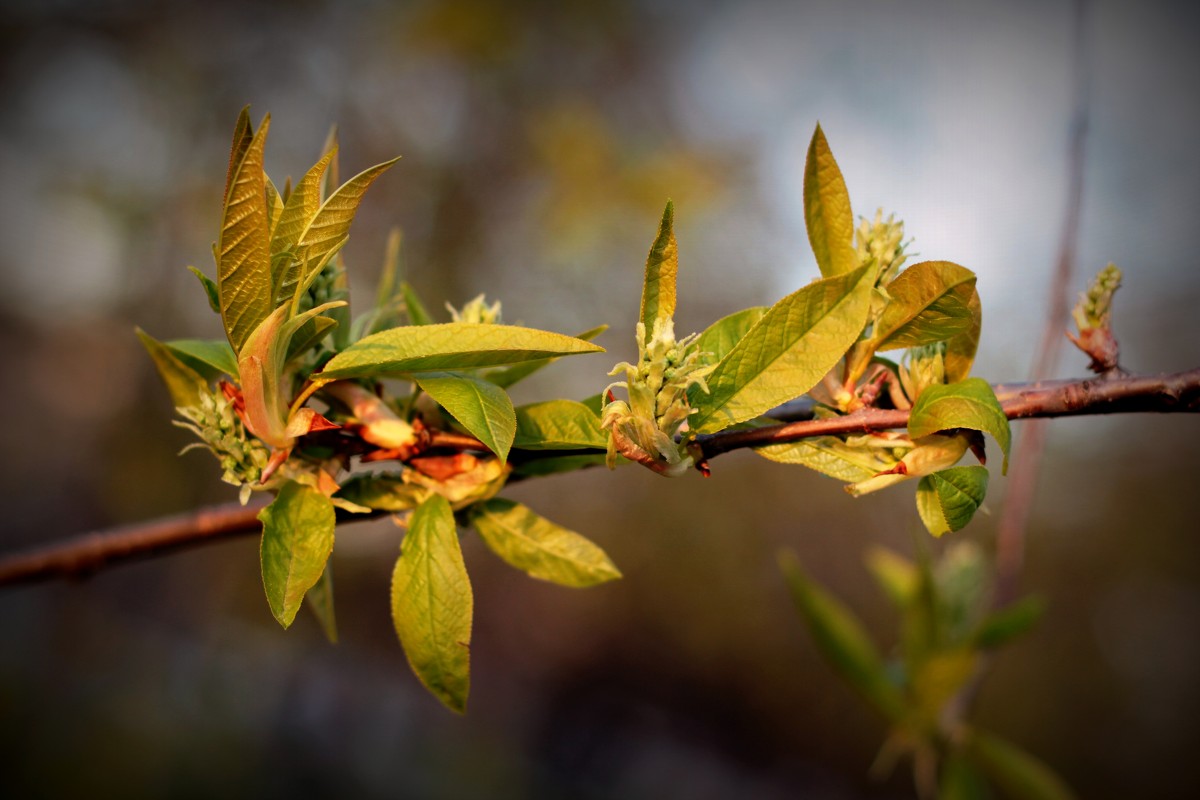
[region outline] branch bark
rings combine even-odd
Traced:
[[[261,527],[257,517],[262,504],[246,507],[228,503],[154,521],[93,532],[45,548],[0,559],[0,587],[60,578],[80,579],[108,566],[235,537],[258,533]],[[998,385],[994,388],[1009,420],[1136,412],[1179,413],[1200,411],[1200,368],[1184,372],[1157,376],[1124,376],[1030,384]],[[828,419],[813,419],[749,430],[721,432],[698,437],[698,443],[706,459],[740,449],[793,442],[821,435],[874,432],[906,427],[908,411],[865,409],[854,414]],[[483,446],[471,437],[457,436],[438,437],[438,447],[477,450]],[[339,517],[339,523],[377,517],[381,514]]]

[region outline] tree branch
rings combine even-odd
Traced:
[[[106,566],[166,553],[232,537],[258,533],[261,527],[257,515],[262,505],[246,507],[230,503],[154,521],[93,532],[39,550],[0,559],[0,587],[59,578],[83,578]],[[1145,412],[1172,413],[1200,411],[1200,367],[1186,372],[1156,376],[1124,376],[1030,384],[998,385],[994,388],[1009,419],[1021,419],[1100,414]],[[908,418],[906,411],[867,408],[849,415],[825,419],[813,419],[754,429],[722,432],[696,437],[705,458],[739,449],[794,442],[821,435],[869,433],[906,427]],[[448,435],[437,437],[438,447],[478,450],[483,446],[471,437]],[[339,516],[339,522],[359,521],[384,515],[380,514]],[[563,451],[546,451],[550,455],[561,455]]]

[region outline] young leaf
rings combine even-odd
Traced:
[[[1072,800],[1075,796],[1067,784],[1043,762],[1017,746],[997,736],[976,729],[971,731],[967,740],[965,753],[991,777],[1009,797],[1019,800]]]
[[[263,169],[263,152],[270,119],[268,114],[231,177],[222,218],[223,222],[217,249],[219,300],[224,327],[234,350],[238,353],[250,334],[274,309],[271,283],[265,181]]]
[[[401,291],[409,321],[413,325],[426,325],[433,324],[433,319],[410,284],[406,281],[401,283]]]
[[[516,417],[511,400],[503,389],[482,379],[462,374],[439,372],[417,374],[414,378],[418,385],[474,436],[490,449],[502,461],[506,461],[516,430]]]
[[[318,580],[305,596],[305,604],[313,613],[327,639],[331,643],[336,644],[338,640],[333,594],[333,581],[329,562]]]
[[[515,326],[477,323],[445,323],[389,329],[366,337],[337,354],[315,378],[324,381],[354,377],[409,374],[421,371],[451,370],[500,365],[580,353],[605,352],[602,348],[565,335]]]
[[[394,568],[391,590],[391,604],[394,625],[410,666],[425,687],[450,709],[460,714],[465,712],[469,686],[469,652],[473,611],[473,598],[451,509],[446,499],[434,493],[411,514],[401,554]]]
[[[948,383],[964,381],[970,374],[981,333],[982,321],[981,303],[977,290],[973,289],[968,304],[968,309],[971,315],[971,324],[966,330],[950,339],[947,344],[944,360],[945,378]]]
[[[301,237],[320,209],[320,182],[327,168],[336,151],[329,151],[312,167],[296,185],[291,192],[273,232],[270,245],[273,273],[277,268],[277,259],[281,256],[288,256],[299,243]],[[277,291],[282,283],[281,276],[275,273],[274,281]],[[278,261],[278,267],[286,266],[287,261]]]
[[[533,577],[570,587],[583,587],[596,585],[622,576],[602,549],[580,535],[555,524],[538,515],[526,507],[507,499],[495,498],[472,506],[471,522],[489,548],[510,565]]]
[[[151,337],[140,328],[136,328],[135,332],[154,362],[157,369],[170,394],[175,407],[191,407],[199,404],[200,392],[206,385],[204,378],[199,373],[176,356],[169,347]]]
[[[393,512],[402,512],[414,509],[430,494],[429,489],[404,482],[399,475],[387,474],[367,474],[353,477],[343,484],[335,496],[372,509]]]
[[[484,375],[485,379],[503,388],[511,386],[554,362],[556,358],[549,358],[541,360],[529,361],[503,368],[489,371]],[[576,335],[576,338],[586,341],[590,341],[608,329],[608,325],[601,325]]]
[[[794,601],[821,652],[843,678],[887,719],[898,722],[904,714],[904,699],[899,689],[889,679],[880,656],[860,623],[849,610],[810,579],[792,553],[785,551],[780,554],[779,561]]]
[[[188,270],[192,272],[200,282],[204,290],[211,309],[214,313],[220,314],[220,309],[219,290],[216,283],[195,266],[189,266]]]
[[[969,522],[984,500],[988,481],[988,471],[982,466],[965,466],[946,469],[922,477],[918,486],[916,500],[919,514],[930,533],[936,536],[962,529]]]
[[[881,460],[874,448],[854,448],[835,436],[822,436],[792,443],[755,448],[754,452],[772,461],[790,464],[800,464],[832,478],[850,483],[855,483],[869,479],[893,465]]]
[[[373,181],[398,161],[398,158],[370,167],[349,180],[325,200],[301,234],[297,246],[297,264],[310,265],[304,269],[310,270],[327,259],[341,244],[347,235],[361,199]],[[291,276],[284,274],[282,286],[286,286]],[[308,277],[306,273],[297,277],[303,282]]]
[[[237,360],[227,340],[207,340],[184,339],[168,341],[164,344],[182,361],[207,378],[213,380],[225,374],[237,380],[238,374]]]
[[[845,274],[818,280],[779,301],[753,326],[716,367],[707,380],[711,392],[694,397],[696,410],[690,421],[692,429],[700,433],[714,432],[755,417],[808,391],[833,367],[859,336],[866,322],[874,273],[868,266]]]
[[[804,209],[808,237],[822,275],[827,278],[852,271],[859,266],[857,254],[853,244],[854,227],[850,200],[842,175],[819,124],[814,131],[807,155],[804,178]]]
[[[385,256],[376,291],[376,309],[381,311],[389,307],[397,295],[397,278],[400,273],[400,257],[402,241],[402,231],[399,227],[391,229],[385,248]]]
[[[647,337],[653,332],[655,320],[669,320],[673,318],[676,305],[676,286],[678,266],[677,246],[673,230],[674,203],[668,201],[664,210],[658,233],[646,261],[643,290],[640,308],[640,320],[644,324]]]
[[[752,307],[731,314],[710,325],[696,340],[696,350],[711,354],[712,363],[720,362],[728,353],[767,312],[767,307]]]
[[[223,202],[227,202],[234,177],[248,150],[253,139],[253,132],[249,114],[249,106],[245,106],[241,111],[235,124],[235,128],[227,171],[227,175],[223,195]]]
[[[274,234],[275,229],[280,220],[284,209],[284,201],[280,194],[268,176],[264,175],[264,180],[267,199],[266,205],[268,220],[268,242]]]
[[[600,417],[583,403],[566,400],[551,400],[522,406],[516,409],[516,434],[513,444],[515,448],[535,450],[594,448],[603,449],[607,448],[607,441],[600,428]]]
[[[263,525],[260,553],[264,587],[272,613],[285,629],[291,625],[306,593],[321,577],[333,547],[335,522],[334,508],[328,498],[316,489],[289,480],[279,492],[274,501],[260,512],[259,518]]]
[[[969,302],[975,290],[976,276],[970,271],[954,263],[942,261],[925,261],[909,267],[886,287],[890,300],[877,323],[873,334],[874,348],[880,351],[911,347],[948,340],[968,331],[974,321]]]
[[[963,428],[989,433],[1001,446],[1004,457],[1003,472],[1007,470],[1011,434],[1007,417],[989,384],[981,378],[969,378],[953,384],[933,385],[926,388],[917,399],[911,412],[908,425],[909,435],[914,439],[949,429]]]

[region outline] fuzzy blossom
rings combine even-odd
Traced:
[[[908,405],[915,401],[928,386],[945,384],[945,370],[944,361],[946,350],[946,342],[937,342],[910,348],[906,351],[897,371],[900,382],[907,397]]]
[[[235,411],[233,401],[221,394],[213,392],[205,387],[199,392],[199,405],[176,409],[185,421],[174,421],[175,425],[190,430],[202,440],[184,448],[183,452],[196,448],[206,448],[216,456],[223,470],[222,481],[240,487],[240,499],[243,505],[247,502],[253,489],[260,481],[270,459],[270,452],[261,442],[247,436],[244,426]]]
[[[855,233],[855,244],[860,264],[866,264],[873,261],[879,265],[878,281],[879,285],[886,285],[899,271],[908,256],[905,251],[907,244],[903,241],[904,233],[904,225],[902,221],[896,221],[891,214],[885,222],[882,217],[882,209],[879,209],[871,223],[862,217]]]
[[[618,453],[665,475],[676,476],[689,470],[693,463],[685,448],[676,443],[676,437],[685,430],[687,419],[692,411],[687,395],[690,388],[696,384],[708,392],[705,377],[714,367],[703,363],[704,354],[697,350],[695,333],[676,342],[672,319],[657,319],[648,341],[645,325],[638,322],[636,333],[639,357],[636,365],[625,362],[619,364],[608,374],[616,376],[624,372],[625,380],[613,383],[605,391],[605,397],[610,399],[602,413],[602,427],[610,433],[608,463],[613,468]],[[628,401],[614,399],[611,389],[619,386],[627,389]]]
[[[454,322],[493,324],[501,324],[501,301],[497,300],[489,306],[486,302],[484,293],[467,302],[459,311],[447,302],[446,307],[450,313]]]

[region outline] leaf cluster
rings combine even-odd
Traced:
[[[885,659],[856,615],[810,577],[792,552],[781,553],[780,563],[795,604],[821,653],[847,685],[886,721],[890,731],[876,762],[876,771],[890,771],[901,756],[911,758],[916,787],[922,797],[961,798],[991,798],[989,783],[1003,789],[1005,796],[1025,800],[1065,800],[1073,796],[1062,780],[1041,761],[1003,738],[963,721],[960,706],[979,677],[988,653],[1026,632],[1041,615],[1041,603],[1030,597],[997,611],[990,610],[990,566],[977,545],[958,540],[935,562],[925,555],[914,562],[884,548],[869,550],[866,563],[878,586],[898,613],[899,635],[893,653]]]

